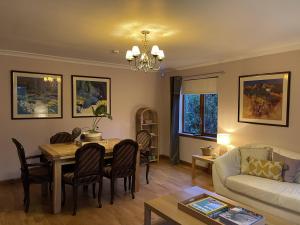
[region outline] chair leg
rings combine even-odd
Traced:
[[[73,199],[74,203],[73,210],[73,216],[75,216],[77,211],[77,203],[78,193],[77,195],[78,190],[78,186],[77,185],[73,185]]]
[[[96,183],[94,183],[92,184],[93,190],[93,197],[95,200],[96,196],[96,190],[95,192],[96,187]]]
[[[148,162],[146,165],[146,181],[148,185],[149,183],[149,177],[148,179],[150,165],[149,164]]]
[[[124,177],[124,191],[127,192],[127,177]]]
[[[30,185],[31,184],[27,183],[23,186],[25,186],[24,189],[25,198],[24,201],[25,205],[24,203],[24,211],[27,213],[29,209],[30,201]]]
[[[99,181],[99,185],[98,196],[98,207],[101,208],[102,208],[101,198],[102,192],[102,187],[103,177],[101,177]]]
[[[129,183],[129,190],[131,190],[132,186],[132,177],[130,176],[128,177]]]
[[[62,182],[62,206],[66,205],[65,204],[66,194],[65,188],[65,184],[63,180]]]
[[[134,193],[135,191],[135,175],[132,176],[131,190],[132,199],[136,198],[135,197]]]
[[[113,204],[114,198],[114,185],[115,179],[113,178],[111,178],[111,199],[110,203]]]

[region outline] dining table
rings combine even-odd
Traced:
[[[61,184],[62,178],[62,165],[73,164],[75,163],[75,153],[77,149],[85,143],[80,141],[76,141],[71,143],[47,144],[43,144],[39,146],[39,148],[44,156],[50,161],[52,162],[53,166],[53,184],[52,205],[53,213],[56,214],[61,212],[61,195],[62,189],[61,191],[62,182]],[[115,138],[109,138],[111,139],[106,139],[96,142],[105,147],[105,159],[113,158],[113,149],[115,145],[121,141],[121,139]],[[138,192],[140,187],[139,176],[140,178],[140,151],[138,150],[136,163],[135,182],[135,191]]]

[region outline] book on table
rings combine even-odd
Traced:
[[[265,221],[263,216],[255,213],[246,209],[239,207],[234,207],[225,212],[221,213],[218,217],[220,221],[226,225],[265,225]]]
[[[211,197],[207,197],[202,199],[201,199],[188,204],[189,207],[198,211],[208,216],[215,215],[215,213],[219,213],[222,212],[228,208],[228,205]]]

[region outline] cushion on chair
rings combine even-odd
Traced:
[[[279,206],[283,208],[291,210],[300,213],[300,206],[299,208],[300,200],[300,193],[299,184],[285,182],[281,182],[265,178],[247,175],[237,175],[235,176],[231,176],[227,177],[225,184],[227,188],[233,191],[264,202],[272,205]]]
[[[88,183],[97,182],[98,180],[98,176],[96,175],[92,175],[90,176],[82,177],[78,179],[78,183],[80,184],[81,183]],[[72,184],[74,181],[74,174],[72,171],[71,173],[67,173],[63,175],[64,182],[68,184]]]
[[[49,169],[50,168],[46,167],[40,166],[42,167],[33,167],[29,168],[29,172],[30,176],[38,176],[42,177],[45,176],[49,176]]]
[[[257,159],[262,160],[271,160],[271,158],[272,148],[268,147],[257,148],[241,147],[239,148],[241,159],[240,164],[241,162],[241,174],[248,174],[249,170],[249,168],[248,157],[251,156]]]

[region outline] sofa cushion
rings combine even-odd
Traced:
[[[284,171],[284,181],[288,182],[292,182],[291,183],[296,181],[295,179],[298,172],[300,172],[300,160],[290,158],[282,155],[278,153],[274,152],[273,155],[273,160],[276,161],[280,161],[285,163],[286,166],[287,164],[287,170]]]
[[[249,170],[248,174],[250,175],[257,176],[261,177],[275,180],[279,181],[283,181],[282,173],[284,164],[283,162],[270,161],[266,160],[259,160],[252,157],[250,157],[248,158],[249,164]]]
[[[228,176],[225,182],[226,187],[233,191],[264,202],[272,205],[277,206],[294,211],[300,213],[300,207],[295,207],[300,204],[300,188],[299,184],[294,183],[280,182],[273,180],[260,177],[253,176],[247,175],[237,175],[235,176]]]
[[[272,148],[267,147],[257,148],[241,147],[239,148],[241,159],[241,174],[248,174],[249,170],[249,166],[248,159],[249,156],[261,160],[270,160],[271,158]]]

